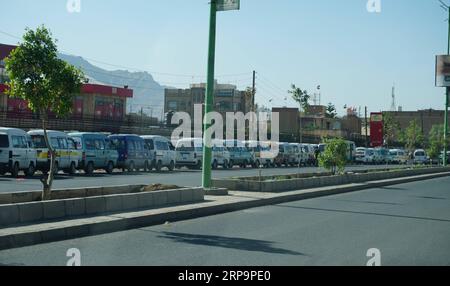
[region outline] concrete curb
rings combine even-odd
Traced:
[[[184,204],[189,203],[200,202],[204,200],[205,191],[201,188],[179,188],[181,189],[159,191],[111,195],[69,199],[33,202],[0,205],[0,227],[6,227],[21,224],[35,223],[44,222],[49,220],[64,219],[85,216],[99,215],[100,214],[121,212],[139,209],[162,207],[166,205]]]
[[[56,223],[31,226],[18,227],[0,230],[0,249],[6,249],[76,238],[102,234],[155,225],[162,224],[168,221],[172,222],[219,214],[257,207],[307,199],[351,192],[380,187],[438,178],[450,176],[450,172],[424,175],[353,184],[334,187],[328,187],[277,194],[269,194],[264,198],[254,198],[234,196],[229,202],[216,201],[199,204],[187,205],[157,210],[124,213],[111,216],[103,216]]]

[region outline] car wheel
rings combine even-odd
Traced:
[[[171,161],[168,168],[170,172],[174,171],[175,167],[175,162],[173,161]]]
[[[32,177],[35,173],[35,167],[33,163],[30,163],[29,167],[28,168],[25,172],[25,175],[28,177]]]
[[[212,169],[216,170],[218,168],[218,164],[217,160],[214,160],[212,165]]]
[[[75,162],[72,162],[69,169],[68,168],[68,172],[71,176],[72,175],[76,174],[76,167]]]
[[[60,169],[59,170],[59,166],[58,162],[55,162],[54,165],[53,172],[55,177],[57,174],[58,174]]]
[[[13,178],[17,178],[19,174],[20,169],[19,168],[19,164],[16,162],[13,166],[11,170],[11,175]]]
[[[144,172],[148,172],[152,169],[150,169],[150,166],[147,160],[146,162],[145,160],[144,165]]]
[[[226,160],[225,159],[223,165],[223,169],[226,169],[224,170],[228,169],[229,165],[229,162]]]
[[[93,162],[89,162],[86,167],[85,169],[85,173],[88,175],[92,175],[94,172],[94,166]]]
[[[229,169],[233,169],[234,165],[234,164],[233,160],[230,160],[229,163]]]
[[[133,161],[131,161],[128,167],[127,171],[130,172],[134,172],[135,170],[135,165]]]
[[[156,165],[156,171],[159,172],[162,170],[162,162],[160,161],[158,161]]]
[[[114,166],[113,162],[109,161],[105,170],[108,174],[112,174],[114,170]]]

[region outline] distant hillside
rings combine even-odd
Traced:
[[[160,117],[163,108],[164,98],[164,86],[162,86],[153,79],[152,75],[146,72],[131,72],[124,70],[120,70],[110,71],[97,67],[81,57],[60,54],[59,57],[71,64],[81,69],[89,79],[91,83],[110,85],[120,87],[127,86],[134,91],[134,95],[133,99],[128,101],[128,109],[129,111],[132,104],[133,112],[135,112],[142,106],[153,106],[153,116]],[[145,113],[150,113],[149,109],[145,109]]]

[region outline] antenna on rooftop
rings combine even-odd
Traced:
[[[395,82],[392,88],[392,95],[391,110],[392,111],[394,112],[397,111],[396,101],[395,90]]]

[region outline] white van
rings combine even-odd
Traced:
[[[82,151],[77,149],[74,139],[70,138],[65,132],[53,131],[49,130],[47,134],[49,142],[56,153],[55,166],[56,174],[59,170],[63,170],[66,173],[71,174],[75,174],[79,166],[78,165],[82,158]],[[50,160],[49,151],[46,145],[43,130],[33,130],[28,132],[33,142],[34,147],[37,152],[37,168],[43,172],[48,172],[50,168]]]
[[[36,169],[36,152],[33,147],[31,139],[26,132],[20,129],[0,127],[0,174],[11,173],[12,177],[17,177],[20,171],[23,170],[26,176],[33,176]]]
[[[202,169],[203,151],[203,139],[199,138],[185,138],[179,140],[176,145],[176,164],[179,168],[183,167],[187,167],[191,169]],[[223,141],[217,140],[213,140],[212,157],[211,162],[213,169],[217,169],[220,164],[225,170],[229,168],[230,157],[230,153],[225,147]]]
[[[267,143],[256,141],[244,141],[245,145],[250,151],[253,155],[255,159],[255,167],[258,168],[262,165],[266,168],[274,167],[274,157],[276,156],[267,156],[267,155],[270,151],[270,144],[268,141]]]
[[[163,167],[167,167],[171,171],[175,170],[176,160],[176,154],[175,149],[170,140],[166,138],[161,136],[156,136],[151,135],[147,136],[141,136],[145,141],[145,143],[148,149],[153,155],[153,159],[151,163],[151,169],[155,169],[159,172]]]

